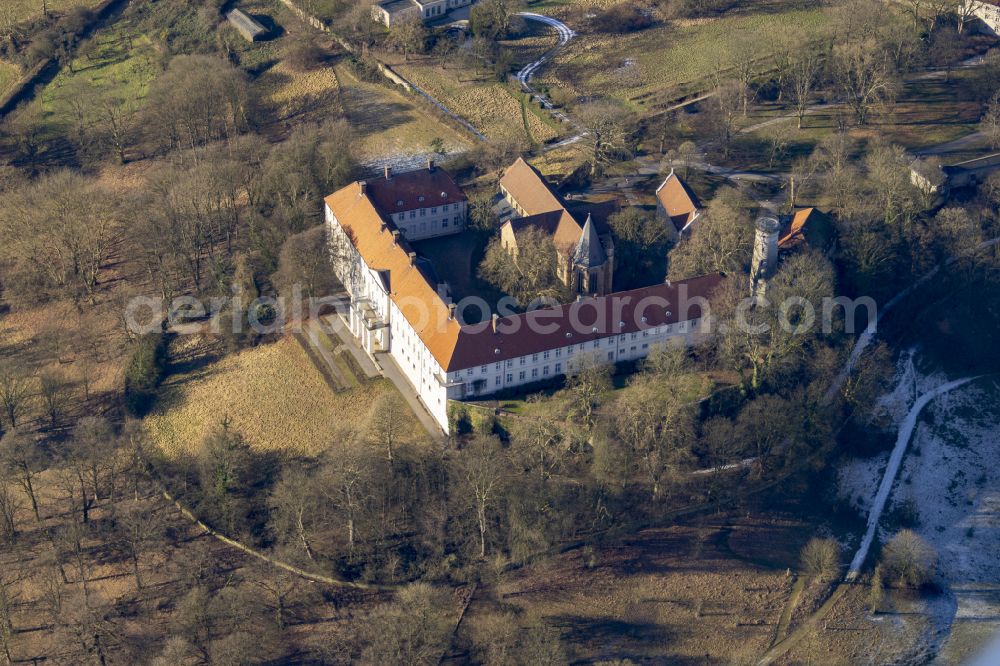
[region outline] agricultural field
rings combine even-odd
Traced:
[[[3,5],[0,9],[0,21],[9,19],[16,23],[36,18],[42,16],[43,6],[42,0],[4,0]],[[46,0],[45,5],[49,13],[61,14],[75,7],[93,8],[100,4],[101,0]]]
[[[227,418],[232,428],[244,435],[251,446],[258,451],[276,451],[294,454],[316,454],[341,438],[350,436],[350,427],[357,426],[379,394],[397,390],[386,380],[363,382],[356,388],[337,392],[332,390],[294,338],[288,337],[212,361],[207,351],[190,340],[182,340],[175,361],[195,368],[172,376],[164,384],[155,409],[145,420],[145,427],[155,445],[171,457],[194,453],[205,435]],[[415,441],[421,440],[424,432],[412,414],[406,414],[413,423],[400,429]]]
[[[775,36],[795,33],[804,38],[819,34],[824,25],[823,9],[815,4],[794,0],[775,0],[762,7],[759,2],[752,7],[714,19],[661,22],[646,30],[624,35],[581,34],[556,55],[553,64],[540,73],[539,83],[561,97],[570,98],[599,93],[616,97],[638,111],[648,108],[675,89],[697,83],[721,67],[729,67],[733,62],[726,52],[735,33],[755,46],[761,58],[773,51]]]

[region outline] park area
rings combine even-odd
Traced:
[[[599,94],[615,97],[637,112],[652,111],[659,104],[711,87],[708,79],[720,69],[728,69],[736,63],[738,49],[748,48],[762,65],[775,51],[775,39],[794,35],[797,40],[807,40],[820,34],[826,23],[822,6],[801,0],[762,0],[758,2],[746,3],[718,17],[661,21],[646,29],[626,34],[604,34],[594,29],[583,31],[555,56],[553,64],[539,74],[538,84],[555,96],[562,99]],[[739,43],[734,42],[734,35],[739,35]]]

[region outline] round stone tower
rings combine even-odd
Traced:
[[[757,219],[755,223],[755,236],[750,275],[751,279],[752,295],[762,295],[767,281],[773,274],[777,267],[778,253],[778,240],[780,228],[780,223],[776,218],[764,216]]]

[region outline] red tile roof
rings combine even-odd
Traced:
[[[530,216],[557,210],[566,210],[562,199],[549,184],[542,174],[520,157],[511,166],[506,169],[500,180],[501,187],[513,197],[524,211],[526,216]]]
[[[619,334],[628,334],[666,324],[672,324],[702,317],[701,299],[709,300],[724,278],[722,274],[711,274],[669,284],[660,284],[634,290],[614,293],[602,297],[588,298],[561,306],[536,310],[522,314],[499,318],[495,333],[491,321],[463,327],[447,369],[451,371],[515,358]]]
[[[369,196],[382,213],[391,215],[400,212],[438,206],[444,204],[466,201],[467,198],[448,173],[439,167],[430,168],[396,174],[391,174],[390,178],[380,177],[366,180]]]
[[[395,224],[381,214],[372,200],[368,187],[356,182],[328,196],[324,201],[349,236],[368,267],[388,276],[389,296],[443,370],[454,371],[609,336],[703,316],[698,302],[685,309],[685,299],[709,298],[722,279],[722,275],[709,275],[669,284],[663,284],[501,318],[495,333],[490,322],[462,326],[457,319],[450,319],[448,306],[416,263],[410,261],[411,248],[403,237],[394,238]]]
[[[778,245],[781,250],[790,250],[804,243],[808,243],[817,246],[822,249],[829,245],[832,232],[832,224],[829,218],[823,213],[811,207],[795,211],[788,228],[779,237]]]
[[[656,194],[658,200],[674,224],[677,230],[681,231],[697,217],[701,205],[697,197],[675,172],[673,170],[657,189]]]

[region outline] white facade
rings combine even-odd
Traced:
[[[482,345],[493,347],[493,332],[480,341],[473,332],[459,334],[472,336],[472,346],[466,345],[464,355],[452,355],[451,370],[446,371],[399,308],[391,293],[393,276],[388,272],[367,265],[328,203],[324,212],[335,272],[350,296],[349,325],[352,334],[369,355],[388,354],[406,377],[418,397],[446,433],[449,428],[448,401],[480,398],[505,390],[515,389],[570,374],[596,362],[611,363],[635,361],[646,357],[659,345],[676,340],[689,345],[708,334],[707,324],[698,318],[646,327],[646,317],[642,315],[640,330],[598,335],[598,329],[576,334],[584,340],[570,343],[573,332],[553,333],[543,339],[528,329],[522,334],[536,338],[532,341],[518,337],[518,332],[498,332],[520,351],[527,346],[537,348],[552,342],[552,348],[509,358],[503,357],[483,364]],[[389,230],[401,237],[395,217],[384,214],[382,234]],[[429,208],[423,219],[442,221],[455,213],[452,208],[434,217]],[[478,359],[476,365],[456,367],[457,358]],[[450,222],[448,227],[438,226],[437,234],[427,230],[428,235],[441,235],[453,229]],[[402,225],[410,222],[409,212],[398,224]],[[518,317],[522,325],[527,325],[525,315]],[[500,355],[502,343],[497,341],[496,353]],[[418,213],[413,219],[419,225],[421,217]],[[416,255],[410,252],[410,262],[416,261]],[[624,315],[618,326],[626,327]],[[465,205],[462,201],[460,211],[464,215]]]
[[[434,201],[427,201],[429,207],[395,213],[391,215],[392,220],[407,240],[417,240],[460,232],[465,228],[467,209],[467,205],[464,201],[432,205]]]
[[[387,0],[376,5],[372,9],[373,18],[390,28],[411,16],[420,18],[424,21],[430,21],[444,17],[448,12],[461,7],[472,5],[477,0]]]
[[[1000,35],[1000,6],[994,2],[986,2],[979,0],[968,0],[974,15],[982,21],[988,31],[994,35]]]
[[[631,333],[608,336],[487,364],[453,371],[447,374],[448,398],[455,400],[471,399],[565,376],[595,363],[615,363],[635,361],[645,358],[658,347],[680,339],[686,346],[705,336],[702,320],[694,319]]]

